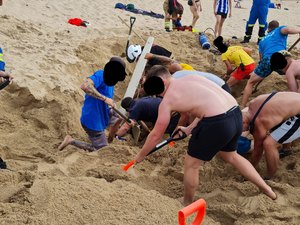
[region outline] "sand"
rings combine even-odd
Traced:
[[[177,224],[177,213],[182,207],[178,199],[182,197],[183,159],[189,140],[177,142],[174,148],[166,147],[126,173],[121,170],[121,166],[133,158],[142,146],[133,146],[130,136],[124,141],[115,140],[111,145],[93,153],[88,153],[71,146],[60,152],[56,149],[66,134],[70,134],[81,140],[88,140],[79,121],[84,94],[80,87],[85,78],[102,67],[112,55],[123,55],[128,35],[128,27],[124,25],[118,17],[122,17],[129,25],[129,16],[137,17],[133,30],[141,36],[132,35],[132,43],[143,44],[150,35],[156,38],[154,42],[172,51],[175,58],[182,62],[189,63],[197,69],[222,75],[226,70],[219,56],[201,49],[197,38],[197,33],[185,32],[166,33],[163,29],[163,20],[147,16],[134,14],[114,8],[116,1],[103,0],[93,1],[84,0],[80,1],[55,0],[49,1],[20,0],[4,1],[0,9],[0,38],[7,70],[15,76],[14,83],[0,93],[0,128],[0,154],[11,170],[0,170],[0,224],[16,225],[21,224],[89,224],[106,225],[126,224],[131,225],[150,224]],[[200,174],[200,184],[196,193],[196,198],[203,198],[207,203],[207,212],[203,225],[223,224],[227,225],[254,224],[300,224],[300,167],[298,162],[300,142],[295,142],[290,154],[281,160],[280,167],[274,180],[267,182],[278,194],[277,201],[271,201],[249,182],[242,182],[241,177],[232,167],[226,164],[217,157],[202,168]],[[233,44],[238,44],[242,37],[252,1],[241,1],[242,9],[233,8],[233,16],[225,21],[223,36]],[[296,1],[281,1],[282,9],[270,9],[269,20],[276,19],[281,23],[296,27],[300,26],[299,5]],[[287,90],[286,80],[275,74],[267,78],[252,97],[275,90]],[[196,27],[201,31],[214,26],[215,20],[212,14],[212,1],[202,0],[203,9]],[[123,4],[134,3],[136,8],[163,14],[162,1],[152,0],[143,1],[133,0],[124,0]],[[130,76],[122,83],[116,86],[115,101],[118,102],[124,95]],[[91,23],[88,28],[72,26],[66,22],[76,16]],[[185,0],[181,1],[185,7],[182,23],[187,26],[191,23],[191,14]],[[254,59],[258,60],[256,41],[257,37],[257,24],[253,33],[253,41],[247,45],[255,50]],[[244,83],[234,89],[234,94],[239,101]],[[265,175],[265,164],[263,160],[258,167],[261,176]],[[127,73],[131,75],[136,65],[127,63]],[[292,52],[295,58],[299,58],[299,43]],[[298,35],[288,37],[289,46],[298,39]],[[208,38],[212,41],[212,33],[207,31]],[[236,35],[238,40],[230,39]]]

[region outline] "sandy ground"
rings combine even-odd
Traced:
[[[79,120],[84,94],[79,87],[86,77],[102,67],[112,55],[123,55],[128,35],[128,29],[117,16],[121,16],[129,25],[129,17],[134,15],[137,19],[133,29],[142,37],[133,34],[131,42],[143,45],[149,36],[155,37],[155,43],[163,46],[172,51],[175,58],[182,62],[189,63],[197,69],[221,75],[226,71],[219,55],[200,49],[197,33],[187,32],[165,33],[163,27],[163,20],[147,16],[134,14],[114,8],[116,1],[102,0],[93,1],[43,0],[21,0],[9,1],[5,0],[0,9],[0,46],[3,50],[7,68],[15,77],[14,84],[0,92],[0,128],[0,155],[12,170],[0,170],[0,223],[13,225],[22,224],[101,224],[105,225],[126,224],[132,225],[149,224],[177,224],[177,211],[183,207],[178,200],[183,194],[183,158],[187,145],[187,140],[177,142],[174,148],[166,147],[126,173],[122,171],[120,166],[128,162],[140,150],[139,146],[133,146],[130,136],[124,141],[114,140],[113,144],[91,154],[69,146],[60,153],[56,148],[67,133],[79,139],[88,140],[80,125]],[[249,182],[242,182],[241,177],[236,171],[217,157],[201,169],[200,178],[201,183],[196,193],[196,197],[205,199],[207,203],[207,214],[203,223],[207,225],[222,224],[228,225],[255,224],[300,224],[300,182],[299,149],[300,143],[296,142],[291,150],[292,154],[282,159],[276,178],[268,182],[278,195],[277,201],[271,201]],[[232,44],[238,44],[242,37],[252,1],[243,0],[241,9],[233,8],[233,16],[225,21],[223,35]],[[299,5],[296,1],[281,1],[282,9],[270,9],[268,20],[276,19],[282,24],[293,26],[300,26]],[[267,78],[252,97],[275,90],[287,90],[286,82],[281,76],[274,74]],[[214,27],[215,19],[212,13],[212,1],[202,0],[203,11],[196,27],[201,31]],[[136,8],[162,13],[162,0],[132,1],[124,0],[123,4],[134,3]],[[91,26],[87,28],[73,26],[67,23],[69,18],[79,17],[90,22]],[[119,101],[124,95],[130,76],[116,87],[115,101]],[[185,0],[181,1],[185,7],[182,23],[187,26],[191,23],[191,14]],[[253,43],[247,44],[255,50],[254,59],[258,60],[257,45],[257,24],[253,34]],[[239,101],[244,83],[234,89],[234,94]],[[261,174],[265,175],[265,163],[261,162],[258,169]],[[134,64],[127,64],[127,73],[131,75],[134,70]],[[299,58],[299,43],[292,52],[295,58]],[[289,46],[298,39],[298,35],[288,37]],[[212,43],[213,37],[209,30],[207,34]],[[238,40],[230,39],[236,35]]]

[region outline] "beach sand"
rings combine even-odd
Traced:
[[[9,1],[5,0],[0,8],[0,46],[3,50],[6,69],[14,75],[14,83],[0,92],[0,140],[0,155],[7,163],[9,170],[0,170],[0,224],[18,225],[25,224],[65,224],[125,225],[157,224],[172,225],[177,224],[177,212],[183,207],[178,200],[183,195],[183,159],[188,143],[187,139],[175,143],[174,148],[166,146],[126,173],[120,167],[131,160],[142,146],[133,146],[131,137],[127,136],[127,141],[114,140],[112,144],[96,152],[88,153],[71,146],[60,152],[56,149],[67,133],[81,140],[88,140],[79,121],[84,94],[80,87],[85,78],[97,70],[101,69],[112,55],[121,56],[124,51],[128,36],[129,29],[118,17],[124,18],[128,25],[130,16],[135,16],[136,20],[133,29],[139,36],[132,33],[131,43],[143,45],[149,36],[155,37],[155,43],[172,51],[175,59],[191,65],[196,69],[222,75],[225,71],[225,66],[222,62],[220,56],[202,49],[198,41],[198,34],[186,31],[165,33],[163,19],[140,15],[114,8],[117,1],[103,0],[91,1],[85,0],[79,1],[57,0],[48,1],[36,0],[21,0]],[[294,144],[290,155],[281,160],[279,169],[274,180],[266,182],[278,193],[278,199],[274,202],[260,192],[252,183],[242,180],[240,175],[230,166],[217,157],[203,167],[200,172],[200,184],[196,193],[196,199],[203,198],[207,204],[207,212],[203,224],[207,225],[276,224],[300,225],[300,168],[299,164],[300,146],[299,141]],[[243,36],[252,1],[241,1],[242,9],[233,8],[233,17],[226,19],[223,29],[224,38],[232,44],[238,44]],[[282,25],[300,26],[299,5],[296,1],[281,1],[282,9],[270,9],[268,20],[277,19]],[[262,83],[252,97],[275,90],[282,91],[287,90],[286,80],[274,73]],[[214,27],[215,20],[212,10],[212,1],[202,0],[203,11],[195,29],[202,31]],[[133,1],[123,0],[123,4],[134,3],[136,8],[163,14],[162,0]],[[127,73],[129,74],[124,83],[117,84],[115,92],[115,101],[120,102],[136,65],[127,63]],[[76,16],[91,23],[87,28],[69,25],[67,20]],[[183,25],[191,25],[191,14],[186,1],[181,1],[185,8],[182,21]],[[253,34],[252,42],[246,45],[254,49],[254,59],[258,61],[256,24]],[[233,89],[238,101],[245,82]],[[257,167],[263,177],[266,170],[264,160]],[[300,58],[299,44],[292,51],[294,58]],[[290,46],[299,36],[294,34],[287,39]],[[213,36],[211,30],[207,30],[207,34],[212,44]],[[237,36],[239,40],[233,40],[231,36]]]

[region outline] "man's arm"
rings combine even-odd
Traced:
[[[231,17],[232,13],[232,2],[233,1],[229,0],[229,17]]]
[[[262,124],[259,124],[256,122],[253,136],[254,140],[254,147],[253,152],[252,152],[250,161],[254,167],[256,167],[260,160],[263,154],[263,142],[265,139],[267,134],[267,130],[264,128]]]
[[[250,57],[252,53],[252,49],[248,47],[243,47],[243,49]]]
[[[292,34],[300,34],[300,28],[285,27],[280,30],[281,34],[285,35]]]
[[[148,53],[145,55],[145,59],[149,60],[152,59],[156,59],[160,61],[161,62],[166,65],[171,64],[175,61],[174,60],[168,57],[154,54],[150,53]]]
[[[160,107],[159,108],[158,116],[157,120],[153,129],[148,136],[144,145],[143,146],[141,151],[136,155],[135,159],[137,163],[138,163],[144,160],[144,159],[147,155],[161,140],[168,125],[170,121],[171,115],[171,111],[168,105],[161,103]]]
[[[293,72],[286,72],[286,75],[285,73],[287,81],[289,90],[294,92],[298,92],[298,83]]]
[[[117,136],[122,137],[128,132],[134,123],[133,119],[132,121],[131,119],[132,123],[130,124],[129,124],[126,122],[120,127],[116,134]]]
[[[87,78],[81,86],[81,89],[87,94],[93,97],[103,101],[107,104],[112,107],[114,106],[114,103],[112,99],[110,98],[108,98],[98,92],[94,86],[94,83],[92,79],[88,78]]]
[[[229,75],[232,73],[232,66],[230,62],[227,60],[222,61],[225,63],[227,71],[226,74]]]

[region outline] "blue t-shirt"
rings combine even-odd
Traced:
[[[284,34],[281,34],[280,30],[285,27],[287,26],[281,26],[273,30],[264,37],[259,43],[259,51],[262,55],[263,58],[271,56],[273,53],[278,52],[282,50],[286,50],[287,43],[287,39],[288,35]]]
[[[81,123],[89,129],[96,131],[104,131],[107,126],[109,122],[110,116],[109,114],[110,110],[107,104],[100,100],[86,94],[85,97],[84,104],[82,108],[82,112],[80,120],[81,120]],[[99,70],[89,77],[94,83],[94,85],[98,92],[105,96],[109,98],[112,98],[114,94],[114,86],[108,86],[104,83],[103,78],[103,70]]]
[[[158,115],[158,109],[160,104],[162,100],[162,98],[156,97],[158,98],[148,97],[144,97],[134,101],[132,105],[130,107],[128,111],[129,111],[129,117],[130,119],[134,119],[136,121],[143,120],[143,121],[155,123],[157,119]]]

